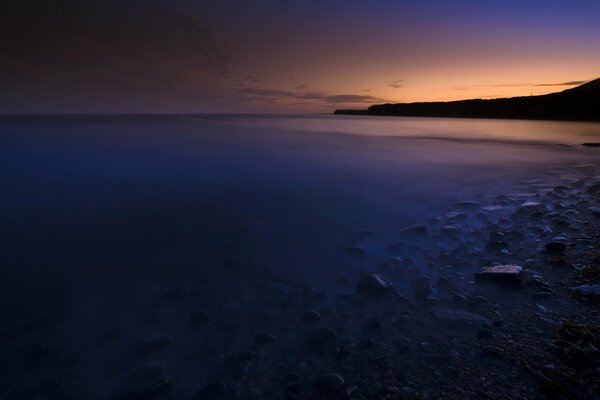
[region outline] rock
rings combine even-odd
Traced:
[[[455,310],[441,307],[437,307],[431,309],[432,314],[435,318],[451,322],[458,322],[471,324],[478,325],[483,325],[487,326],[491,324],[488,319],[478,314],[473,313],[461,310]]]
[[[332,329],[324,328],[320,328],[312,331],[308,336],[303,342],[303,346],[305,350],[310,352],[322,354],[326,352],[330,347],[338,335],[337,331]]]
[[[139,340],[136,346],[136,350],[141,354],[147,354],[155,352],[160,350],[170,345],[171,344],[171,340],[169,336],[158,332],[154,332]]]
[[[393,291],[394,286],[389,280],[378,274],[372,274],[363,279],[358,283],[357,287],[357,291],[362,294],[369,295],[379,295],[387,293]]]
[[[375,331],[380,329],[381,327],[381,322],[376,318],[368,318],[363,324],[363,328],[366,330],[371,331]]]
[[[340,391],[344,386],[345,383],[343,378],[339,374],[333,373],[329,373],[318,376],[315,382],[315,387],[320,391],[324,393],[332,393]]]
[[[208,323],[208,315],[201,311],[200,312],[196,312],[191,315],[190,318],[190,324],[192,327],[196,327],[203,326]]]
[[[366,338],[368,339],[364,339],[359,342],[358,341],[357,348],[360,350],[367,350],[371,349],[376,346],[374,345],[376,344],[374,340],[370,338]]]
[[[483,329],[479,331],[478,332],[478,338],[481,339],[490,339],[494,336],[492,331],[488,329]]]
[[[399,338],[395,338],[392,342],[393,346],[395,347],[397,351],[403,354],[409,352],[410,350],[411,344],[411,340],[405,337],[397,337]]]
[[[456,236],[460,235],[462,231],[462,227],[458,224],[448,224],[450,225],[446,225],[441,228],[442,233],[449,235]]]
[[[469,216],[464,211],[460,210],[456,210],[448,212],[445,215],[446,219],[450,220],[457,219],[465,219]]]
[[[600,207],[590,207],[590,211],[591,211],[593,215],[598,216],[600,216]]]
[[[491,241],[493,242],[488,242],[485,247],[488,252],[500,252],[504,250],[508,250],[510,245],[506,242],[502,241]]]
[[[482,267],[475,275],[475,279],[478,281],[484,281],[504,284],[509,283],[515,284],[521,282],[523,275],[523,267],[516,265],[500,265],[498,266]]]
[[[596,300],[600,300],[600,284],[584,284],[586,285],[581,285],[570,289],[576,294],[584,297],[588,297]]]
[[[255,335],[253,339],[254,343],[259,346],[262,346],[271,344],[278,340],[276,336],[262,332],[260,332]]]
[[[350,255],[357,256],[364,256],[366,253],[364,249],[362,247],[358,246],[351,246],[346,249],[346,250]]]
[[[215,382],[206,385],[196,392],[192,399],[193,400],[218,400],[225,399],[227,395],[227,386],[222,382]]]
[[[591,185],[586,191],[587,193],[594,194],[599,194],[600,192],[600,183],[598,183]]]
[[[308,311],[304,313],[302,317],[302,320],[306,322],[315,322],[320,320],[321,319],[321,315],[316,311]]]
[[[255,358],[255,353],[251,351],[245,351],[226,357],[224,361],[225,366],[228,372],[235,378],[241,378],[247,371],[251,365]]]
[[[417,225],[409,227],[408,227],[401,230],[402,233],[414,235],[423,236],[427,235],[428,231],[426,227],[423,225]]]
[[[550,242],[545,245],[545,249],[549,252],[563,254],[566,249],[566,244],[559,242]]]
[[[135,371],[134,376],[139,379],[144,380],[155,381],[155,380],[163,377],[166,367],[166,363],[163,361],[150,361],[145,363],[141,366]]]
[[[166,380],[162,380],[157,383],[147,387],[127,393],[117,398],[119,400],[166,400],[171,398],[172,386],[170,382]]]
[[[282,383],[287,384],[297,382],[301,379],[301,375],[296,372],[289,372],[285,374],[282,379]]]

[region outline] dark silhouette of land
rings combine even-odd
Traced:
[[[339,109],[334,114],[345,115],[400,116],[476,118],[527,119],[560,120],[600,121],[600,78],[580,86],[560,92],[545,95],[490,99],[474,99],[445,102],[423,102],[374,105],[365,110]]]

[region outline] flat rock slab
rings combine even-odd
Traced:
[[[475,280],[480,281],[491,282],[503,284],[513,284],[522,282],[523,268],[517,265],[500,265],[498,266],[482,267],[475,275]]]
[[[576,294],[585,297],[594,298],[592,299],[600,300],[600,284],[588,284],[570,288]]]

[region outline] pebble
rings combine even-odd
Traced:
[[[315,385],[318,390],[325,393],[332,393],[340,391],[344,386],[345,382],[341,375],[334,373],[328,373],[318,376],[315,382]]]
[[[326,352],[332,344],[338,335],[338,332],[332,329],[324,328],[320,328],[314,330],[307,336],[303,342],[303,347],[308,351],[322,354]]]
[[[378,274],[372,274],[359,281],[357,287],[357,291],[362,294],[369,295],[379,295],[387,293],[393,291],[394,285],[386,278]]]
[[[566,249],[566,244],[559,242],[550,242],[545,245],[545,248],[548,252],[560,254],[564,253]]]
[[[192,400],[218,400],[225,399],[227,395],[227,386],[222,382],[213,382],[215,383],[210,383],[198,390],[192,398]]]
[[[302,320],[306,322],[315,322],[320,320],[321,318],[321,314],[316,311],[308,311],[304,313],[302,317]]]
[[[271,344],[278,340],[278,338],[274,335],[262,332],[260,332],[255,335],[253,339],[254,343],[259,346],[262,346]]]

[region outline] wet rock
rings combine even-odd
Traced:
[[[213,382],[215,383],[210,383],[198,390],[192,398],[192,400],[219,400],[227,398],[227,386],[222,382]]]
[[[402,233],[420,236],[426,236],[428,232],[427,228],[423,225],[416,225],[414,226],[408,227],[401,230]]]
[[[324,393],[334,393],[340,391],[344,386],[345,382],[341,375],[334,373],[328,373],[319,376],[315,381],[315,387],[320,391]]]
[[[597,300],[600,300],[600,284],[586,284],[575,287],[571,288],[574,294],[581,296],[586,297]]]
[[[411,340],[405,337],[398,337],[393,340],[392,343],[398,352],[402,353],[406,353],[411,350],[410,349],[411,345]]]
[[[490,282],[504,284],[516,284],[520,283],[523,277],[523,267],[516,265],[501,265],[497,266],[483,267],[475,274],[476,281],[485,282]]]
[[[135,378],[143,380],[148,380],[153,381],[163,377],[166,367],[166,363],[163,361],[149,361],[140,366],[134,373]]]
[[[483,329],[479,331],[478,332],[478,338],[481,339],[490,339],[494,336],[492,331],[488,329]]]
[[[381,322],[376,318],[368,318],[363,324],[363,328],[368,331],[375,331],[380,329],[381,327]]]
[[[161,333],[156,332],[148,335],[144,338],[140,339],[136,345],[136,349],[138,353],[143,354],[147,354],[151,353],[156,352],[165,348],[171,344],[171,340],[169,336]]]
[[[358,283],[357,287],[357,291],[362,294],[369,295],[379,295],[387,293],[393,291],[394,286],[389,280],[378,274],[373,274],[364,278]]]
[[[485,244],[486,251],[491,252],[500,252],[504,250],[508,250],[510,245],[506,242],[502,241],[492,241]]]
[[[306,322],[315,322],[320,320],[321,318],[321,314],[316,311],[308,311],[304,313],[302,317],[302,320]]]
[[[331,346],[338,335],[337,331],[332,329],[324,328],[320,328],[314,330],[307,336],[303,342],[303,348],[307,351],[320,354],[324,354]]]
[[[563,254],[566,249],[566,244],[559,242],[550,242],[545,245],[545,249],[549,252],[559,254]]]
[[[255,353],[252,351],[245,351],[228,356],[225,358],[224,363],[225,367],[230,374],[235,378],[240,378],[245,374],[252,364],[255,358]]]
[[[360,350],[367,350],[371,349],[376,346],[374,345],[376,344],[374,340],[370,338],[366,338],[368,339],[364,339],[358,342],[357,347]]]
[[[441,230],[442,233],[453,236],[459,236],[462,232],[462,227],[458,224],[450,224],[442,227]]]
[[[586,191],[587,193],[594,194],[600,194],[600,183],[598,183],[591,185]]]
[[[358,246],[351,246],[347,248],[346,249],[347,253],[351,255],[361,257],[361,256],[365,256],[366,252],[365,251],[362,247]]]
[[[201,311],[193,313],[190,317],[190,325],[193,327],[198,327],[203,326],[207,324],[209,319],[207,314]]]
[[[285,374],[282,379],[282,383],[287,384],[297,382],[301,379],[301,375],[296,372],[289,372]]]
[[[125,394],[116,398],[119,400],[166,400],[171,398],[172,384],[166,380],[162,380],[154,384]]]
[[[453,210],[455,211],[451,211],[445,214],[446,219],[450,220],[459,219],[465,219],[469,216],[464,211],[460,210]]]
[[[461,310],[455,310],[447,308],[440,307],[436,307],[431,309],[432,314],[435,318],[451,322],[458,322],[477,325],[489,325],[490,323],[488,319],[478,314],[473,313]]]
[[[278,340],[278,338],[274,335],[262,332],[260,332],[255,335],[253,339],[254,343],[259,346],[263,346],[271,344]]]

